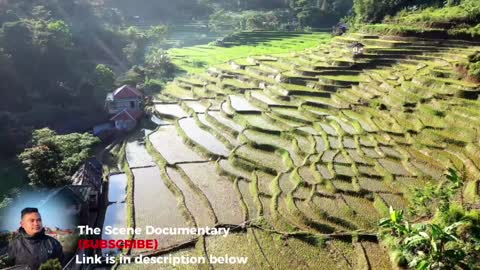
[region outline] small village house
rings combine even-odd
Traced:
[[[134,110],[140,111],[142,110],[143,94],[138,90],[134,87],[126,85],[123,85],[107,95],[106,102],[106,106],[109,114],[116,114],[126,109],[136,111]]]
[[[92,188],[89,190],[88,199],[89,209],[97,209],[102,191],[103,188],[102,183],[103,185],[102,175],[103,173],[102,168],[102,164],[95,158],[90,158],[78,169],[72,177],[72,185],[77,186],[88,186]]]
[[[65,215],[76,221],[76,224],[89,225],[93,226],[97,216],[103,188],[102,171],[102,165],[96,158],[90,158],[81,166],[71,178],[72,184],[51,190],[41,205],[42,207],[47,208],[51,207],[56,208],[60,207]]]
[[[106,108],[108,113],[112,115],[110,119],[114,124],[114,129],[122,131],[127,131],[133,129],[137,124],[143,115],[143,104],[144,96],[139,90],[134,87],[127,85],[123,85],[107,95],[106,102]]]
[[[143,111],[125,109],[115,115],[110,119],[113,123],[114,122],[116,130],[127,131],[133,129],[137,124],[143,115]]]

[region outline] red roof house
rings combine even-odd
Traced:
[[[143,111],[124,109],[123,110],[114,115],[114,116],[109,120],[114,122],[115,124],[116,129],[121,130],[130,130],[134,128],[143,115]]]
[[[143,95],[140,91],[133,87],[127,85],[123,85],[115,90],[113,93],[113,94],[114,99],[122,99],[137,98],[141,98],[144,96]]]
[[[106,102],[106,108],[110,114],[116,114],[120,112],[125,109],[142,111],[142,107],[143,95],[139,90],[134,87],[126,85],[123,85],[107,95]]]

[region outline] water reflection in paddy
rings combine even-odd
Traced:
[[[125,174],[116,174],[114,175],[110,175],[109,180],[108,197],[108,201],[111,202],[121,202],[125,201],[126,195],[127,178]]]
[[[106,214],[105,212],[104,229],[106,226],[110,226],[113,228],[122,228],[126,227],[126,203],[113,203],[107,207]],[[102,230],[102,239],[107,240],[116,240],[125,239],[128,237],[124,235],[109,235],[105,234],[105,230]],[[111,253],[116,254],[121,251],[117,249],[102,249],[102,253],[104,254]]]

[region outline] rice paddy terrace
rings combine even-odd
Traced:
[[[292,32],[270,31],[252,31],[250,32],[241,32],[223,39],[221,47],[210,44],[206,45],[200,45],[189,47],[168,49],[168,53],[174,64],[180,69],[192,74],[204,73],[208,67],[224,63],[233,59],[239,59],[254,55],[273,54],[278,54],[296,51],[303,51],[304,49],[317,46],[320,42],[329,40],[331,36],[324,32]]]
[[[249,256],[248,265],[203,265],[211,269],[389,269],[391,264],[386,251],[377,243],[375,234],[377,221],[388,212],[389,205],[399,209],[407,207],[407,191],[428,181],[440,181],[447,168],[454,167],[463,172],[467,181],[467,200],[475,200],[480,176],[480,157],[479,136],[480,116],[479,85],[458,80],[454,71],[455,64],[465,60],[467,55],[480,49],[480,43],[432,40],[396,40],[383,37],[351,34],[315,48],[280,56],[255,56],[211,68],[205,73],[179,78],[168,86],[156,100],[153,110],[165,122],[146,138],[146,149],[134,166],[134,217],[136,226],[228,226],[236,231],[227,237],[210,236],[197,238],[179,237],[161,238],[164,251],[174,256]],[[354,57],[348,45],[357,40],[366,45],[366,53]],[[131,264],[119,268],[157,267]],[[204,266],[182,265],[186,269],[196,269]],[[145,162],[148,168],[140,168],[138,162]]]

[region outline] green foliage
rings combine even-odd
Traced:
[[[168,28],[166,26],[162,25],[154,25],[156,26],[152,26],[147,30],[146,35],[149,40],[153,42],[157,42],[163,40],[167,32]]]
[[[98,64],[95,69],[94,83],[96,87],[104,92],[108,92],[110,90],[114,87],[115,77],[115,75],[113,71],[107,66],[103,64]]]
[[[321,1],[313,0],[295,0],[290,2],[290,6],[293,10],[299,23],[302,28],[309,26],[320,27],[329,27],[337,23],[339,19],[345,16],[349,11],[352,8],[353,2],[352,0]]]
[[[480,51],[476,51],[478,52],[473,53],[468,56],[468,58],[467,58],[470,63],[480,62]]]
[[[480,13],[479,2],[474,0],[456,1],[427,0],[420,3],[406,0],[384,0],[380,1],[364,0],[354,0],[354,9],[357,22],[370,22],[378,23],[385,19],[392,22],[399,23],[405,23],[408,25],[427,26],[439,23],[458,23],[469,22],[477,19]],[[397,15],[391,19],[392,15]]]
[[[27,185],[28,181],[26,173],[23,168],[23,165],[17,160],[13,158],[8,159],[0,158],[0,177],[2,184],[0,187],[0,208],[6,206],[9,202],[8,198],[11,198],[16,196],[20,190],[19,191],[19,187]],[[5,204],[1,204],[3,199]]]
[[[385,0],[381,1],[365,0],[354,0],[354,9],[356,16],[356,22],[378,22],[382,20],[386,15],[393,15],[397,11],[401,1],[397,0]]]
[[[419,269],[476,269],[479,267],[480,235],[480,221],[478,218],[478,211],[473,210],[446,222],[440,223],[419,223],[411,224],[405,220],[403,214],[390,208],[390,217],[381,220],[379,224],[381,237],[390,245],[390,248],[395,250],[395,254],[399,263],[408,263],[408,267]]]
[[[424,187],[414,188],[413,193],[410,199],[411,205],[409,212],[412,215],[423,217],[432,217],[437,209],[441,212],[447,211],[450,203],[452,199],[462,186],[463,184],[461,178],[457,175],[456,170],[450,169],[447,177],[447,181],[436,184],[429,182]]]
[[[292,36],[290,32],[242,32],[229,37],[228,46],[222,47],[218,47],[213,44],[206,46],[198,46],[183,48],[176,48],[168,50],[173,62],[177,65],[179,69],[192,73],[204,72],[207,67],[224,63],[236,59],[240,59],[256,55],[268,55],[285,53],[298,51],[317,46],[319,42],[328,42],[331,36],[324,33],[296,33]],[[260,43],[256,42],[259,38],[263,41]],[[197,63],[202,63],[200,68]]]
[[[137,66],[135,65],[122,76],[117,79],[117,84],[120,85],[124,85],[124,84],[136,86],[136,85],[144,82],[145,78],[145,71],[143,67]]]
[[[51,259],[40,265],[39,270],[61,270],[62,268],[62,266],[59,260],[57,259]]]
[[[61,155],[60,151],[56,145],[43,145],[35,147],[27,148],[23,153],[19,154],[19,158],[25,166],[25,170],[28,172],[28,176],[32,184],[36,186],[46,186],[50,187],[55,186],[59,186],[66,183],[65,175],[63,170],[58,170],[57,167],[61,162]]]
[[[46,20],[44,21],[50,20],[52,15],[52,11],[48,9],[43,5],[37,5],[39,6],[34,6],[31,13],[33,18],[37,19],[38,20]]]
[[[286,8],[288,5],[288,1],[264,0],[261,1],[257,0],[245,0],[241,1],[235,0],[204,0],[203,2],[208,4],[214,9],[238,10],[245,10],[258,9],[262,10],[265,9],[269,9]]]
[[[152,44],[156,46],[161,46],[165,38],[167,31],[167,27],[162,25],[157,25],[155,26],[151,26],[148,30],[143,30],[137,27],[133,26],[128,27],[123,33],[127,37],[130,42],[123,48],[123,52],[128,60],[131,64],[142,64],[145,60],[144,56],[148,46]]]
[[[353,5],[353,0],[332,0],[328,1],[306,0],[294,0],[290,1],[286,1],[276,9],[261,10],[261,5],[268,5],[268,1],[240,1],[244,3],[236,9],[231,6],[225,5],[215,11],[210,17],[209,26],[216,31],[229,30],[239,30],[243,31],[248,30],[291,30],[302,29],[307,26],[314,27],[329,27],[338,22],[339,19],[347,14]]]
[[[2,98],[0,104],[0,147],[2,156],[12,157],[20,152],[25,146],[33,129],[48,126],[66,132],[73,132],[90,128],[107,114],[102,114],[105,95],[97,92],[92,84],[99,85],[94,71],[98,62],[106,63],[122,67],[126,62],[121,50],[128,40],[115,29],[118,25],[107,28],[101,16],[105,10],[99,8],[91,9],[89,1],[68,1],[46,0],[44,1],[0,1],[0,74]]]
[[[92,155],[92,146],[99,142],[99,139],[88,133],[81,134],[77,133],[73,133],[65,135],[58,135],[53,131],[47,128],[35,130],[32,135],[32,147],[26,149],[18,156],[24,165],[29,177],[31,184],[35,186],[43,186],[52,187],[64,185],[69,182],[69,178],[84,161]]]
[[[56,20],[58,21],[54,21],[47,24],[47,29],[52,32],[60,36],[64,36],[62,37],[65,38],[71,39],[71,33],[69,27],[65,22],[61,20]]]
[[[218,10],[209,17],[209,27],[217,32],[228,31],[274,30],[283,30],[287,23],[293,19],[292,14],[280,10],[276,11],[266,11],[268,12],[250,10],[238,12]]]
[[[475,62],[477,63],[473,63],[469,64],[469,75],[470,75],[478,79],[480,79],[480,62]]]
[[[442,29],[411,25],[406,24],[392,23],[390,18],[390,23],[372,24],[368,24],[356,25],[354,29],[360,32],[373,34],[378,35],[389,35],[412,36],[442,38],[450,37],[456,39],[474,39],[480,37],[480,24],[475,27],[471,27],[453,28],[446,31]]]
[[[200,0],[196,1],[188,0],[179,0],[175,1],[163,0],[141,0],[131,1],[127,0],[109,1],[99,1],[95,0],[96,7],[101,7],[107,11],[114,9],[122,16],[126,18],[125,21],[131,24],[139,21],[138,19],[134,19],[133,16],[139,16],[148,20],[161,18],[161,20],[170,22],[175,21],[185,21],[206,16],[210,11],[213,5],[218,3],[229,2],[227,1],[220,1]]]
[[[207,65],[206,61],[196,60],[195,59],[191,61],[193,67],[198,68],[203,68],[207,66]]]
[[[479,80],[480,80],[480,52],[476,52],[468,56],[468,62],[469,60],[468,67],[468,73],[469,75],[474,77]]]
[[[161,80],[157,79],[147,79],[145,82],[144,87],[144,91],[145,89],[146,93],[157,93],[165,87],[165,82]]]
[[[452,5],[441,8],[435,7],[430,7],[414,11],[409,11],[405,10],[399,13],[396,17],[391,20],[397,23],[429,27],[441,26],[441,24],[459,24],[464,23],[468,24],[479,19],[480,19],[480,3],[473,4],[473,2],[465,2],[459,5]]]
[[[114,89],[116,77],[114,73],[111,68],[106,65],[102,64],[98,64],[95,69],[93,79],[94,95],[97,102],[104,102],[106,94]]]
[[[176,66],[172,63],[170,58],[166,52],[162,49],[158,48],[152,48],[149,53],[146,57],[145,62],[146,74],[148,77],[159,78],[169,78],[173,77],[176,71]]]
[[[73,47],[72,37],[69,28],[61,21],[60,20],[60,25],[65,26],[65,28],[56,28],[59,26],[54,26],[52,31],[49,27],[51,23],[47,25],[47,28],[50,33],[51,37],[49,38],[50,46],[53,47],[57,48],[60,50],[65,50],[65,52]]]
[[[446,34],[455,38],[475,38],[480,36],[480,1],[468,0],[441,1],[437,0],[425,1],[421,3],[416,3],[406,0],[386,0],[382,1],[360,0],[354,2],[355,18],[350,22],[357,23],[356,27],[366,32],[378,34],[395,35],[403,35],[428,36],[445,38]],[[363,25],[360,23],[378,23],[373,25]]]
[[[480,36],[480,23],[473,27],[462,25],[464,27],[452,29],[448,30],[448,33],[454,37],[459,36],[463,37],[461,36],[467,37],[469,36],[473,38],[479,38]]]
[[[417,202],[421,202],[420,209],[424,209],[426,202],[440,203],[435,219],[428,222],[412,223],[407,221],[402,210],[398,211],[390,207],[389,217],[382,219],[379,223],[379,235],[390,248],[395,261],[401,265],[417,269],[478,269],[480,265],[480,212],[476,210],[467,210],[461,205],[453,203],[454,195],[462,185],[462,181],[454,170],[450,170],[447,178],[449,182],[447,185],[440,185],[437,189],[427,186],[424,190],[416,189]],[[416,216],[421,218],[425,216]]]

